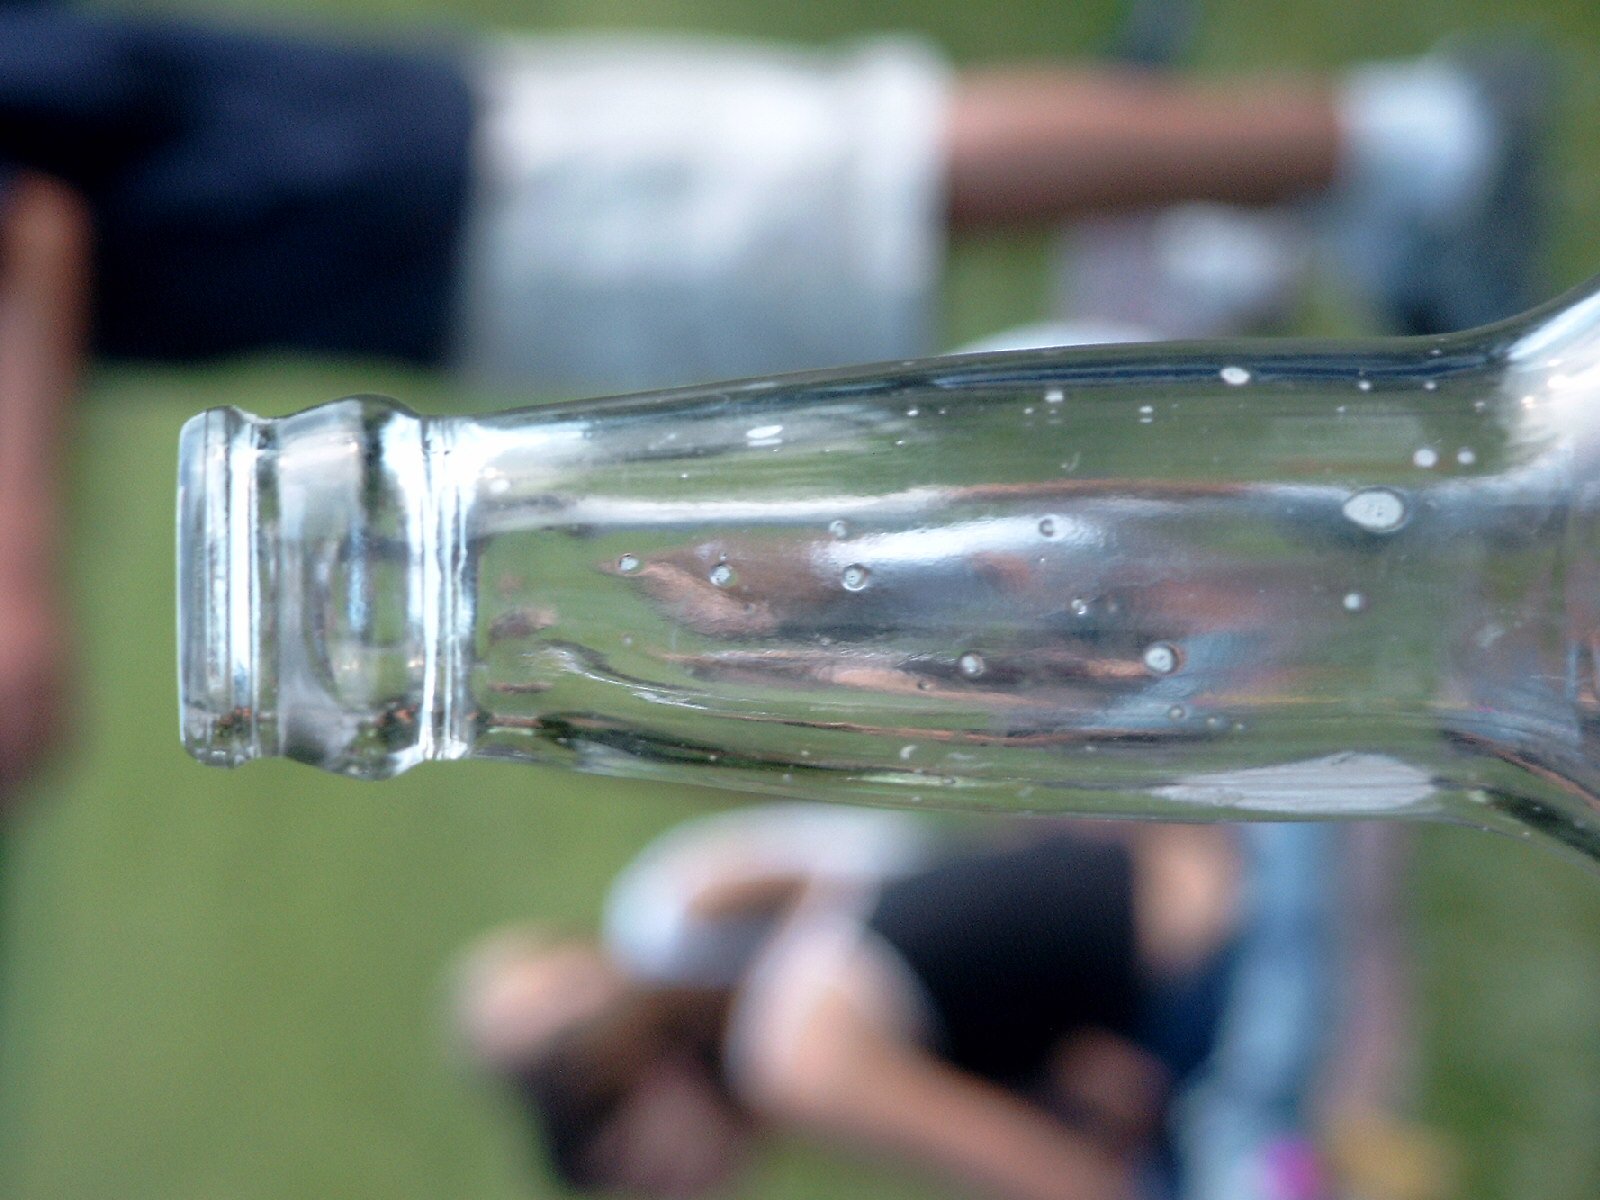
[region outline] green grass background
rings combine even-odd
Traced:
[[[583,926],[593,920],[605,878],[653,833],[719,797],[484,763],[422,769],[390,785],[358,785],[276,762],[225,774],[195,766],[179,750],[175,720],[171,518],[176,430],[188,414],[221,402],[281,413],[351,391],[387,390],[423,407],[471,407],[439,382],[372,366],[265,362],[225,370],[103,373],[76,417],[70,558],[80,628],[78,701],[68,754],[24,795],[6,847],[0,1047],[0,1196],[22,1200],[231,1200],[511,1198],[549,1193],[506,1109],[453,1065],[442,1038],[440,974],[455,948],[488,925],[533,915]],[[1456,1139],[1464,1155],[1463,1196],[1524,1200],[1590,1200],[1600,1193],[1600,879],[1509,840],[1451,830],[1422,831],[1410,893],[1419,988],[1421,1111]],[[1558,163],[1559,225],[1550,265],[1562,285],[1600,268],[1600,10],[1591,3],[1214,0],[1206,5],[1198,59],[1203,70],[1300,69],[1418,50],[1455,26],[1518,23],[1541,29],[1568,55],[1569,90]],[[1101,47],[1116,18],[1110,1],[986,4],[963,0],[818,0],[778,7],[733,0],[472,1],[444,15],[419,0],[299,0],[289,14],[361,27],[414,23],[688,28],[820,40],[887,28],[917,28],[936,36],[959,62],[1076,55]],[[996,239],[960,247],[949,274],[950,337],[960,338],[1038,314],[1044,281],[1038,240]],[[751,1197],[910,1196],[926,1187],[791,1147],[778,1147],[741,1191]],[[248,18],[266,10],[242,2],[207,6]]]

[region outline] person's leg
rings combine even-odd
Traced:
[[[953,229],[1044,223],[1090,214],[1199,201],[1257,205],[1312,201],[1335,277],[1384,332],[1437,333],[1506,318],[1541,299],[1540,245],[1544,221],[1540,155],[1552,92],[1548,56],[1537,44],[1504,38],[1408,60],[1358,65],[1332,77],[1236,78],[1219,85],[1135,72],[1061,68],[1004,69],[966,74],[953,85],[945,134],[947,216]],[[1116,316],[1160,325],[1145,306],[1136,305],[1108,313],[1075,308],[1074,315]]]
[[[830,55],[645,39],[556,39],[522,44],[485,60],[478,180],[469,216],[456,363],[472,380],[520,388],[531,381],[583,391],[645,387],[926,354],[931,348],[931,315],[947,231],[1054,223],[1073,215],[1192,200],[1260,204],[1316,200],[1338,238],[1338,269],[1387,327],[1419,332],[1490,319],[1522,306],[1529,291],[1525,254],[1486,251],[1526,227],[1507,179],[1524,173],[1510,152],[1524,107],[1503,99],[1516,72],[1481,56],[1434,57],[1353,69],[1337,77],[1238,77],[1223,83],[1185,82],[1083,67],[1009,67],[951,76],[926,47],[896,42]],[[1429,286],[1438,263],[1461,260],[1447,287]]]
[[[985,71],[964,75],[955,86],[946,129],[948,211],[954,229],[1054,220],[1076,213],[1194,200],[1267,203],[1311,196],[1334,183],[1341,151],[1341,135],[1334,87],[1317,80],[1268,80],[1212,85],[1164,80],[1139,73],[1065,68]]]

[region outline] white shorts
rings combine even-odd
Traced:
[[[930,49],[915,41],[881,39],[833,52],[784,51],[726,42],[589,36],[506,42],[490,47],[478,72],[481,103],[473,195],[469,203],[455,361],[470,382],[492,387],[587,392],[639,389],[918,355],[931,350],[931,313],[943,256],[943,138],[949,73]]]

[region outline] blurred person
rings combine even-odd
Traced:
[[[1428,303],[1432,331],[1480,323],[1531,302],[1532,203],[1543,62],[1519,46],[1355,67],[1339,78],[1280,76],[1205,82],[1083,66],[1007,66],[953,74],[923,42],[888,38],[834,51],[787,50],[718,40],[606,35],[362,46],[182,21],[0,4],[0,158],[58,178],[82,194],[95,219],[94,346],[105,358],[180,362],[272,349],[389,357],[527,388],[651,387],[929,352],[936,342],[928,312],[944,237],[966,229],[1056,222],[1064,216],[1195,199],[1262,204],[1321,199],[1348,242],[1372,251],[1343,264],[1395,306]],[[1471,280],[1453,279],[1426,253],[1459,264]]]
[[[728,1183],[758,1133],[785,1130],[920,1169],[975,1193],[1029,1198],[1167,1196],[1304,1200],[1320,1195],[1321,1168],[1304,1134],[1305,1106],[1322,1045],[1326,916],[1317,899],[1324,830],[1309,826],[1247,829],[1241,841],[1221,827],[1143,825],[1114,831],[1059,822],[1012,823],[971,841],[941,840],[908,815],[792,805],[740,810],[685,824],[650,846],[612,886],[601,945],[521,929],[493,935],[467,956],[459,977],[457,1019],[467,1047],[525,1106],[562,1181],[585,1190],[651,1196],[699,1196]]]
[[[271,350],[369,356],[458,371],[463,379],[517,390],[635,388],[926,353],[933,343],[929,311],[947,234],[1183,200],[1321,203],[1344,270],[1377,308],[1421,329],[1451,328],[1506,314],[1529,301],[1542,64],[1516,46],[1359,67],[1338,78],[1278,77],[1198,83],[1083,67],[1015,66],[953,74],[927,45],[908,38],[812,53],[707,40],[602,36],[367,46],[179,20],[0,3],[0,157],[61,194],[60,266],[6,274],[0,307],[26,313],[47,291],[64,331],[90,325],[90,351],[102,360],[190,362]],[[0,548],[0,727],[28,729],[60,687],[61,636],[53,548]],[[0,546],[38,540],[23,513],[52,514],[57,415],[6,423],[7,459],[37,465],[13,475],[0,510]],[[71,363],[51,372],[7,376],[0,411],[42,413],[65,402]],[[45,741],[23,733],[0,743],[0,781],[21,776]]]

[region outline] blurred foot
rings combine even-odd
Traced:
[[[1540,254],[1545,233],[1544,154],[1554,90],[1554,62],[1545,47],[1524,38],[1458,44],[1411,62],[1371,64],[1347,74],[1338,95],[1347,148],[1330,202],[1332,267],[1384,333],[1436,334],[1474,327],[1516,315],[1544,298]]]
[[[1115,322],[1139,328],[1160,339],[1219,338],[1284,331],[1298,312],[1311,245],[1300,214],[1287,208],[1249,208],[1195,202],[1156,211],[1097,218],[1081,222],[1066,232],[1057,267],[1057,309],[1063,320]]]
[[[534,927],[514,927],[486,935],[463,955],[455,970],[452,1021],[459,1046],[475,1064],[492,1073],[509,1073],[538,1053],[555,1037],[613,1000],[621,986],[617,972],[592,945],[554,939],[547,931]]]

